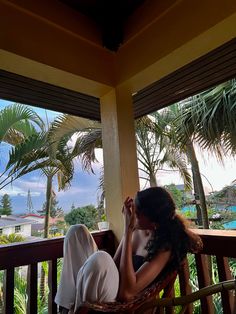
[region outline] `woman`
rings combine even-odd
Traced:
[[[169,193],[163,188],[159,187],[152,187],[137,193],[134,201],[129,196],[125,201],[122,210],[124,218],[124,234],[113,260],[106,252],[98,251],[95,242],[86,227],[79,225],[71,227],[65,239],[64,248],[64,261],[60,285],[55,299],[56,303],[65,308],[76,310],[84,302],[111,302],[115,300],[120,300],[124,301],[129,300],[152,283],[154,279],[178,268],[188,252],[197,252],[201,249],[202,245],[201,239],[187,228],[184,220],[180,216],[176,214],[176,208],[173,200]]]

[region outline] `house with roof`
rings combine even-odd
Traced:
[[[30,219],[32,222],[37,223],[42,223],[43,225],[45,216],[32,213],[28,213],[30,214],[22,215],[21,218],[26,219]]]
[[[30,213],[20,217],[23,219],[28,220],[30,219],[32,221],[31,230],[31,234],[36,235],[38,235],[43,232],[44,228],[44,222],[45,216],[32,213]]]
[[[26,220],[30,220],[32,222],[31,229],[32,234],[37,235],[38,235],[43,232],[44,228],[44,224],[45,216],[32,213],[30,213],[20,217]],[[56,225],[58,221],[62,221],[65,219],[62,217],[56,217],[54,218],[50,217],[49,219],[49,223],[50,227],[51,227],[57,230],[57,229]]]
[[[31,231],[32,221],[28,219],[23,219],[25,218],[17,217],[12,215],[6,216],[8,215],[1,215],[0,218],[0,235],[9,235],[14,233],[22,235],[24,237],[30,237],[31,235]]]

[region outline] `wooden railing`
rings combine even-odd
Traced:
[[[64,237],[50,239],[40,240],[42,241],[27,242],[3,246],[0,246],[0,270],[4,270],[3,295],[3,305],[1,313],[4,314],[14,314],[14,278],[15,268],[21,266],[28,265],[27,280],[27,292],[28,296],[27,309],[27,314],[37,314],[38,312],[37,304],[38,294],[38,263],[45,261],[48,261],[49,270],[48,273],[48,285],[49,289],[48,302],[48,314],[57,314],[57,307],[54,301],[57,289],[57,260],[63,256],[63,245]],[[103,231],[101,232],[93,232],[92,234],[96,243],[97,243],[99,249],[105,250],[113,255],[115,248],[115,241],[113,231]]]
[[[28,296],[27,309],[27,314],[34,314],[38,313],[37,303],[38,289],[38,263],[44,261],[48,261],[49,268],[48,277],[49,294],[48,295],[48,314],[57,314],[57,308],[54,299],[57,288],[57,260],[63,256],[63,237],[51,239],[4,246],[0,246],[0,270],[4,270],[3,298],[4,300],[2,313],[7,314],[14,314],[14,278],[15,268],[24,265],[28,265],[27,280],[27,292]],[[236,231],[208,230],[195,230],[202,238],[204,246],[203,251],[195,256],[199,288],[210,285],[209,260],[207,255],[216,256],[216,260],[220,281],[228,280],[232,278],[229,267],[228,261],[228,257],[236,258]],[[112,231],[104,231],[102,232],[94,232],[93,236],[99,248],[104,249],[113,256],[115,249],[115,240]],[[184,295],[192,291],[189,282],[189,271],[187,259],[179,273],[179,278],[181,294]],[[222,302],[223,312],[228,314],[231,313],[232,299],[232,293],[225,291],[222,295]],[[201,302],[202,313],[214,313],[212,299],[211,297],[205,297]],[[190,305],[186,313],[192,313],[192,308]]]
[[[211,285],[211,267],[209,267],[212,261],[212,256],[216,257],[217,270],[219,277],[219,281],[229,280],[233,278],[229,267],[228,258],[236,258],[236,231],[215,230],[197,229],[192,230],[200,235],[203,242],[203,249],[201,254],[195,254],[195,259],[199,289]],[[189,282],[189,277],[190,279],[188,261],[186,260],[179,274],[181,295],[185,295],[192,292]],[[233,303],[234,303],[233,296],[233,292],[223,291],[221,295],[223,313],[228,314],[232,313]],[[201,298],[201,313],[211,314],[215,313],[212,296]],[[192,313],[192,306],[190,305],[185,313],[186,314]]]

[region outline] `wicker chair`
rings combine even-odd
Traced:
[[[236,279],[234,280],[230,280],[222,282],[209,286],[202,288],[197,291],[185,296],[177,297],[167,297],[160,299],[156,299],[148,300],[141,305],[135,313],[136,314],[142,314],[149,310],[154,308],[159,309],[160,313],[164,313],[164,309],[171,308],[175,306],[182,306],[180,314],[184,314],[186,310],[188,305],[204,297],[220,292],[230,290],[235,290],[234,297],[234,307],[231,312],[226,314],[236,314]]]
[[[76,314],[99,313],[127,313],[132,314],[130,313],[135,313],[138,308],[148,300],[159,297],[159,293],[164,290],[162,297],[170,297],[175,280],[177,275],[177,270],[168,275],[162,279],[154,282],[147,288],[131,300],[127,302],[121,302],[99,303],[84,303],[82,307],[79,308],[76,312]]]

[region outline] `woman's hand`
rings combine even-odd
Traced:
[[[134,203],[132,198],[128,197],[127,197],[124,203],[122,210],[122,212],[124,216],[125,228],[125,233],[131,231],[133,231],[135,226],[135,216]]]

